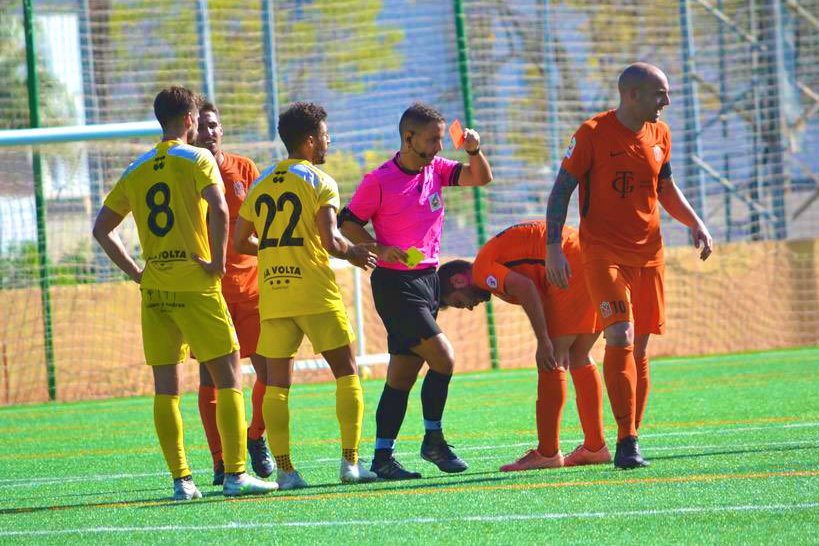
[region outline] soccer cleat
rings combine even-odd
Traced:
[[[542,455],[536,450],[533,449],[528,451],[521,457],[514,462],[501,466],[499,470],[502,472],[508,472],[532,470],[555,468],[559,468],[564,466],[564,458],[560,450],[554,455],[550,457],[546,457]]]
[[[408,471],[391,455],[386,458],[375,457],[372,461],[370,470],[378,476],[376,477],[386,480],[402,480],[419,479],[422,477],[420,473]]]
[[[224,464],[223,460],[219,460],[214,467],[212,485],[216,486],[223,485],[225,476]]]
[[[202,498],[202,495],[194,483],[192,478],[189,474],[189,476],[174,479],[174,489],[173,500],[176,501],[190,501],[189,500]]]
[[[290,472],[284,472],[279,469],[277,475],[277,480],[280,490],[289,490],[309,487],[307,483],[302,477],[298,471],[294,470]]]
[[[264,435],[258,439],[247,438],[247,448],[250,456],[252,469],[256,475],[262,478],[267,478],[272,475],[276,468],[264,437]]]
[[[569,455],[565,457],[563,465],[566,467],[602,464],[608,463],[612,460],[611,455],[608,449],[605,445],[600,449],[596,451],[591,451],[587,449],[581,444],[573,451]]]
[[[636,436],[628,436],[617,442],[614,460],[614,467],[621,469],[631,469],[649,466],[648,461],[644,460],[640,452]]]
[[[343,458],[342,457],[340,467],[340,479],[341,483],[349,484],[356,483],[365,483],[372,482],[378,479],[378,474],[367,469],[362,465],[360,459],[358,463],[354,464]]]
[[[432,431],[427,432],[422,443],[420,454],[423,459],[433,463],[442,471],[448,473],[457,473],[462,472],[468,469],[468,464],[461,459],[450,449],[454,446],[448,445],[441,431]]]
[[[275,482],[267,482],[251,476],[244,472],[237,474],[226,474],[223,489],[224,496],[232,497],[235,496],[256,495],[268,493],[279,489],[279,485]]]

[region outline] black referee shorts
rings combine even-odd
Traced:
[[[439,334],[441,330],[436,322],[440,290],[439,279],[435,268],[429,268],[417,271],[401,271],[377,267],[370,278],[375,307],[384,324],[388,334],[388,353],[393,354],[418,356],[410,349],[419,344],[422,339],[427,339]]]

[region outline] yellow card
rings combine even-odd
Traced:
[[[404,263],[410,268],[415,268],[425,257],[423,253],[413,246],[406,250],[407,258]]]

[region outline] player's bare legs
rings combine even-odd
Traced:
[[[464,472],[469,466],[453,452],[445,440],[442,428],[442,419],[455,362],[454,349],[445,335],[441,333],[430,338],[422,340],[420,344],[413,347],[412,351],[425,360],[429,367],[422,386],[421,396],[425,430],[425,435],[421,448],[421,457],[435,464],[442,471],[449,473]]]
[[[407,479],[417,479],[421,477],[420,473],[407,471],[393,456],[397,436],[406,414],[409,394],[415,383],[424,362],[423,358],[415,355],[407,355],[391,354],[384,388],[376,412],[376,440],[374,456],[372,462],[371,470],[384,479],[402,480]]]
[[[645,412],[650,389],[650,380],[649,359],[647,350],[650,334],[635,335],[634,348],[634,356],[636,368],[636,397],[635,420],[635,428],[639,431]]]
[[[615,468],[628,469],[648,466],[640,453],[637,441],[637,431],[635,423],[636,409],[636,366],[634,356],[634,326],[632,322],[616,322],[605,329],[606,351],[604,362],[604,376],[612,410],[618,426],[617,447],[614,459]]]

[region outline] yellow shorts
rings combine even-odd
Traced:
[[[257,353],[268,358],[291,358],[295,356],[304,336],[307,335],[315,352],[320,353],[347,345],[355,341],[355,335],[344,310],[336,310],[325,313],[298,316],[294,317],[267,319],[261,322],[261,332],[257,349]]]
[[[204,362],[226,355],[238,350],[239,346],[235,330],[223,296],[219,290],[205,293],[196,292],[166,291],[142,288],[141,315],[144,351],[147,364],[154,366],[181,363],[187,357],[189,346],[193,349],[198,359]]]

